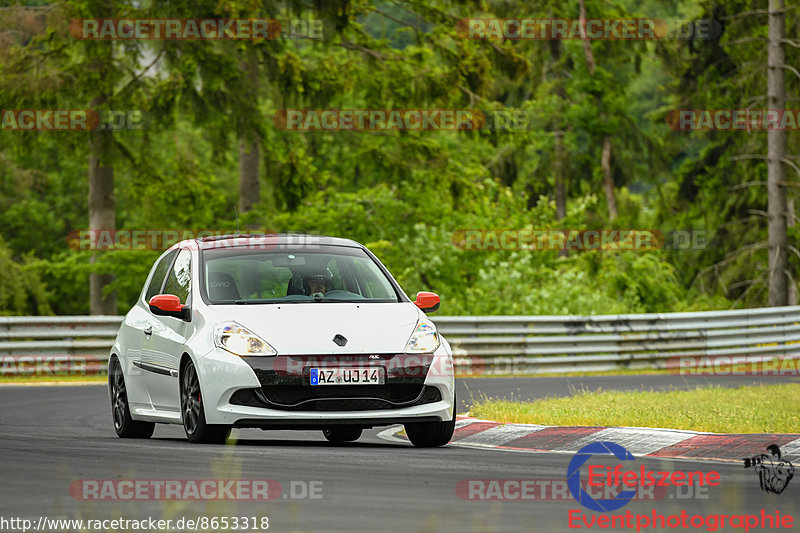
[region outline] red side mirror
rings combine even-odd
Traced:
[[[149,302],[149,306],[152,313],[156,315],[169,316],[177,318],[185,319],[188,311],[188,307],[181,304],[179,297],[171,294],[160,294],[152,297]]]
[[[440,299],[437,294],[430,292],[418,292],[416,298],[415,305],[421,309],[422,311],[427,313],[437,311],[440,305]]]

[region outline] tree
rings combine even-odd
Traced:
[[[634,1],[548,0],[532,7],[521,2],[428,0],[345,2],[160,2],[137,4],[73,0],[43,8],[15,8],[0,50],[0,98],[15,108],[61,108],[140,109],[152,121],[140,132],[6,133],[0,151],[0,231],[14,264],[47,282],[54,312],[82,314],[89,310],[85,287],[94,273],[100,297],[116,290],[119,312],[136,299],[155,252],[113,252],[92,254],[68,249],[64,236],[71,230],[87,228],[232,228],[234,204],[240,207],[241,226],[325,233],[355,238],[375,250],[409,291],[430,289],[443,293],[448,313],[626,312],[700,309],[732,305],[762,305],[768,301],[768,215],[766,134],[669,131],[663,116],[667,109],[764,107],[766,67],[767,10],[745,23],[751,0],[660,3],[655,10],[688,9],[693,16],[725,20],[723,39],[648,42],[560,40],[468,39],[457,31],[461,18],[578,18],[583,11],[593,18],[633,18]],[[464,228],[606,228],[613,216],[616,227],[707,228],[710,242],[706,250],[675,253],[569,253],[517,251],[466,252],[453,246],[454,234]],[[108,42],[71,40],[62,33],[68,19],[100,17],[324,19],[325,39]],[[272,122],[277,111],[292,109],[478,109],[490,119],[485,128],[471,131],[287,131]],[[798,228],[786,223],[787,272],[796,272]],[[786,35],[796,33],[797,13],[785,11]],[[528,117],[528,122],[504,127],[494,117]],[[784,46],[786,71],[797,59],[797,48]],[[784,82],[789,95],[796,91],[798,79],[791,74]],[[797,153],[798,140],[788,134],[785,153]],[[29,302],[13,312],[41,312]],[[785,176],[775,180],[792,200]],[[786,154],[784,173],[794,158]]]
[[[769,305],[774,306],[788,305],[790,274],[787,269],[788,265],[787,219],[788,211],[785,181],[786,132],[781,129],[770,129],[767,133],[767,192],[768,214]],[[786,96],[784,79],[785,57],[783,48],[785,36],[785,5],[783,0],[769,0],[767,60],[768,75],[767,82],[767,108],[781,113],[785,110]]]
[[[19,109],[90,109],[100,117],[108,110],[130,110],[145,80],[139,71],[142,45],[134,41],[126,41],[118,44],[113,41],[85,41],[74,38],[66,32],[70,19],[96,17],[132,17],[140,11],[126,4],[117,4],[109,0],[88,0],[58,4],[41,8],[24,8],[15,12],[19,18],[43,15],[35,32],[12,39],[5,51],[1,67],[4,74],[0,92]],[[115,230],[114,170],[121,158],[120,144],[112,131],[96,123],[99,128],[89,132],[76,132],[62,135],[83,137],[66,138],[65,147],[76,144],[86,146],[88,154],[88,220],[90,230]],[[110,286],[114,278],[98,263],[90,276],[90,309],[93,314],[116,314],[118,310],[114,291]]]
[[[89,188],[88,199],[89,231],[108,232],[116,229],[116,206],[114,192],[114,161],[117,156],[113,132],[100,130],[89,132],[89,145],[88,176]],[[118,67],[114,55],[114,46],[112,42],[102,41],[98,43],[86,43],[86,63],[87,69],[94,82],[95,89],[91,90],[89,108],[93,110],[101,109],[111,102],[116,88],[114,84],[119,75],[114,71]],[[110,273],[92,272],[90,276],[90,314],[112,315],[117,313],[117,299],[115,290],[108,291],[104,289],[113,282],[114,278]],[[115,17],[114,3],[109,0],[101,0],[94,5],[92,10],[98,17],[111,19]],[[96,257],[92,256],[91,261],[95,261]]]
[[[716,290],[731,298],[735,305],[784,305],[789,302],[789,283],[795,284],[799,254],[791,243],[798,238],[797,229],[786,222],[793,216],[788,208],[790,191],[781,164],[794,168],[793,156],[786,153],[800,149],[797,139],[772,129],[764,132],[762,120],[753,131],[700,131],[683,134],[664,146],[675,160],[674,182],[668,188],[664,216],[680,223],[706,228],[709,232],[709,246],[704,250],[676,257],[680,269],[702,291]],[[784,81],[782,71],[794,69],[790,65],[798,60],[797,47],[783,48],[782,23],[794,28],[799,23],[795,12],[770,4],[770,9],[755,9],[746,1],[718,2],[710,0],[703,3],[699,18],[724,21],[721,35],[710,39],[658,43],[658,52],[674,79],[672,109],[767,109],[780,111],[785,108],[785,90],[795,95],[800,89],[800,75]]]
[[[607,203],[609,220],[612,221],[617,218],[617,210],[616,197],[614,191],[614,184],[611,175],[611,156],[612,152],[611,143],[611,133],[605,132],[602,137],[603,139],[602,148],[601,165],[603,176],[603,188]],[[591,76],[595,75],[596,68],[591,41],[586,37],[585,28],[581,27],[581,32],[583,39],[583,44],[587,65]],[[580,12],[580,20],[587,20],[585,0],[579,0]],[[606,122],[606,114],[603,110],[600,114],[601,121]],[[599,108],[603,103],[598,93],[596,100]]]

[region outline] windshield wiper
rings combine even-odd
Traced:
[[[336,299],[330,298],[332,299],[315,299],[314,302],[327,303],[361,303],[368,302],[371,300],[363,299],[359,300],[353,299]]]
[[[240,299],[238,300],[225,300],[212,302],[212,305],[229,305],[233,304],[240,305],[245,305],[261,303],[266,303],[270,300],[250,300]]]

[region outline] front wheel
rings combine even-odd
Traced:
[[[358,427],[344,426],[336,426],[323,429],[323,435],[328,441],[337,443],[346,442],[351,442],[356,440],[362,435],[362,428]]]
[[[131,418],[125,382],[120,363],[116,357],[110,362],[108,376],[113,420],[116,433],[121,438],[140,438],[145,439],[151,437],[154,431],[155,423],[150,422],[136,421]]]
[[[183,426],[188,440],[193,443],[223,444],[227,439],[231,428],[225,425],[212,425],[206,423],[203,400],[198,377],[194,364],[190,361],[184,366],[181,378],[181,410]]]
[[[453,435],[455,427],[455,416],[451,421],[439,422],[409,423],[404,425],[408,438],[413,445],[419,447],[438,447],[449,443]]]
[[[404,426],[409,441],[416,447],[437,447],[445,445],[449,443],[454,433],[456,418],[456,398],[454,394],[453,415],[451,421],[437,422],[407,423]]]

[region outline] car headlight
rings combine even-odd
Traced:
[[[214,329],[214,345],[239,356],[273,356],[277,355],[277,351],[267,342],[246,328],[234,322],[228,322],[217,324]]]
[[[417,324],[405,348],[405,353],[433,353],[440,345],[440,340],[434,324],[430,320],[422,319]]]

